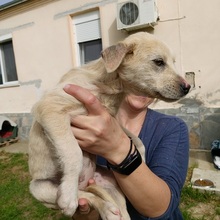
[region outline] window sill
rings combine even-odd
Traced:
[[[13,81],[15,82],[10,82],[3,84],[0,85],[0,89],[5,88],[13,87],[17,87],[21,85],[20,84],[18,81]]]

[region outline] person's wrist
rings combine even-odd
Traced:
[[[134,171],[140,166],[142,162],[142,158],[137,148],[133,143],[133,141],[131,137],[130,138],[130,148],[128,153],[124,160],[120,163],[115,165],[116,164],[111,164],[108,160],[107,163],[107,167],[115,172],[125,175],[130,175]]]
[[[106,157],[106,160],[110,163],[114,165],[120,164],[126,157],[130,149],[130,138],[126,135],[125,135],[119,139],[115,144],[114,149],[115,147],[115,153],[110,153],[109,156]]]

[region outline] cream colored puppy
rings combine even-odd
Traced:
[[[32,178],[30,185],[30,190],[34,197],[49,207],[55,208],[59,208],[67,215],[72,216],[75,212],[78,205],[78,197],[87,198],[91,206],[98,210],[103,220],[118,220],[120,219],[129,220],[124,197],[113,178],[114,177],[103,177],[103,173],[97,173],[107,181],[111,190],[111,194],[103,187],[97,186],[92,186],[86,187],[89,179],[94,177],[94,173],[96,169],[94,158],[89,154],[82,151],[72,133],[70,126],[70,118],[80,114],[86,114],[86,110],[82,104],[71,96],[64,92],[63,88],[66,84],[73,83],[88,89],[96,95],[112,115],[115,115],[122,100],[126,94],[133,94],[152,97],[161,99],[165,101],[176,101],[188,93],[190,87],[183,78],[177,75],[174,66],[174,60],[169,50],[164,44],[148,33],[140,32],[130,36],[123,41],[104,50],[100,59],[78,68],[73,69],[62,77],[60,81],[54,89],[48,92],[37,102],[33,108],[34,121],[30,132],[29,151],[29,167]],[[133,141],[140,151],[144,156],[144,148],[138,138],[132,136]]]

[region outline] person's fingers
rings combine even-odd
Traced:
[[[78,205],[80,214],[88,214],[91,210],[88,200],[84,198],[80,198],[78,202]],[[95,184],[95,180],[93,179],[89,179],[88,184],[88,185],[92,185]]]
[[[87,117],[89,116],[87,115],[78,115],[71,117],[70,121],[72,126],[83,129],[90,127],[92,127],[93,129],[94,125],[94,119],[95,116],[96,117],[97,116],[93,114],[94,115],[92,115],[90,114],[91,117]],[[88,123],[81,123],[85,121]],[[93,117],[91,116],[94,116],[94,117]]]
[[[97,184],[96,183],[94,179],[93,179],[89,179],[88,184],[89,185]]]
[[[102,113],[105,109],[95,95],[94,95],[88,90],[79,86],[72,84],[68,84],[63,87],[64,91],[70,95],[71,95],[76,98],[76,99],[84,104],[86,109],[87,109],[88,113],[94,115],[98,115]]]
[[[90,211],[90,207],[88,202],[87,199],[83,198],[80,198],[78,202],[79,210],[80,214],[84,214],[85,215],[89,213]]]

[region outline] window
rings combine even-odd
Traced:
[[[76,37],[78,53],[79,57],[78,62],[81,65],[93,60],[94,60],[100,57],[101,52],[102,48],[102,44],[100,26],[100,22],[99,13],[98,11],[94,11],[92,12],[76,16],[73,18],[73,22],[75,27],[76,33]]]
[[[97,59],[101,56],[100,55],[102,48],[102,44],[101,39],[97,39],[99,40],[95,40],[86,42],[79,43],[80,53],[80,59],[82,64],[87,63],[90,61]]]
[[[28,1],[26,0],[1,0],[0,5],[0,9],[5,8],[9,8],[7,7],[13,6],[17,4],[21,3],[25,1]]]
[[[11,39],[0,38],[0,86],[2,85],[9,84],[18,80],[17,75],[14,53],[13,48],[13,44]]]

